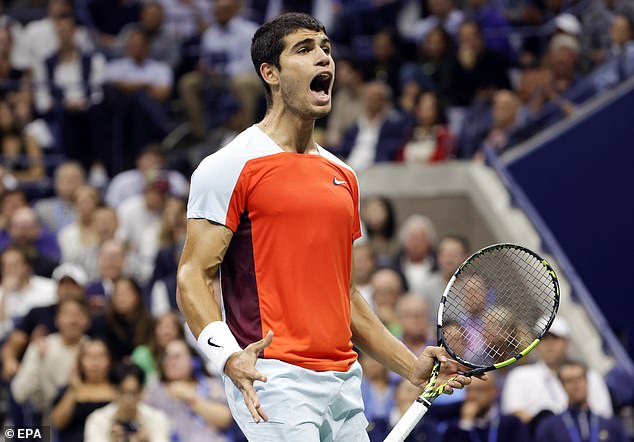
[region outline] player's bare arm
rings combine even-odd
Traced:
[[[442,362],[439,384],[447,381],[444,392],[450,395],[455,387],[459,389],[471,382],[470,378],[458,374],[458,370],[465,369],[449,358],[445,350],[439,347],[428,346],[418,358],[400,341],[390,333],[375,314],[359,292],[354,281],[354,263],[351,272],[350,292],[351,304],[351,326],[353,343],[362,350],[391,370],[397,373],[422,389],[428,381],[436,358]],[[449,380],[455,377],[455,380]]]
[[[194,335],[199,338],[203,330],[211,323],[222,321],[221,311],[213,295],[212,280],[221,264],[233,235],[232,231],[224,226],[212,223],[205,219],[188,219],[187,236],[178,271],[177,280],[178,285],[177,296],[177,303]],[[272,342],[272,335],[270,331],[265,338],[249,345],[242,351],[233,352],[219,370],[224,371],[243,394],[247,407],[256,422],[268,419],[262,408],[253,386],[255,379],[266,383],[266,378],[254,368],[258,355]],[[223,342],[216,342],[209,338],[208,346],[221,347]]]

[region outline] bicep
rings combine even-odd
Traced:
[[[223,225],[217,224],[205,219],[188,219],[187,224],[187,235],[181,259],[181,266],[186,265],[192,265],[203,271],[206,276],[210,279],[214,276],[225,255],[232,237],[233,233],[230,229]]]

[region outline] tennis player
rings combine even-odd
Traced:
[[[330,42],[321,23],[307,14],[289,13],[259,27],[253,38],[251,50],[253,63],[266,88],[268,108],[264,119],[238,135],[231,143],[202,161],[192,176],[188,210],[188,233],[178,273],[178,303],[201,349],[224,377],[228,401],[234,418],[250,441],[368,441],[360,387],[362,373],[353,344],[414,384],[421,387],[427,383],[435,357],[444,362],[440,382],[447,381],[460,368],[441,348],[428,346],[419,358],[391,335],[374,314],[353,283],[352,244],[360,235],[358,178],[348,166],[317,144],[313,139],[314,121],[329,114],[335,69]],[[214,302],[211,279],[220,268],[223,307]],[[447,394],[471,381],[460,375],[445,387]]]

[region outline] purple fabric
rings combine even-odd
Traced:
[[[226,321],[231,331],[242,348],[255,341],[262,339],[261,321],[257,285],[255,273],[251,223],[247,211],[241,215],[240,222],[230,244],[221,267],[221,282]]]

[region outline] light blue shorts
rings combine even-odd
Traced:
[[[234,418],[249,441],[258,442],[317,442],[360,442],[369,441],[366,429],[368,423],[364,415],[361,388],[362,370],[359,363],[355,362],[348,372],[325,371],[321,372],[313,371],[273,359],[259,359],[255,367],[268,378],[266,383],[256,381],[254,386],[264,411],[269,418],[268,422],[255,423],[246,406],[242,394],[227,376],[223,376],[228,403]]]

